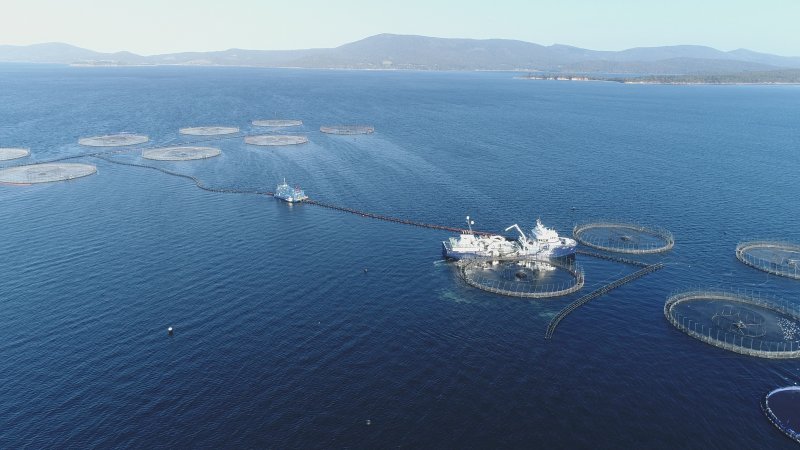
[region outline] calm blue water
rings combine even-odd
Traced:
[[[575,222],[595,217],[618,217],[660,225],[673,231],[678,242],[671,254],[644,258],[667,263],[668,267],[591,302],[563,320],[550,343],[542,339],[549,319],[575,297],[536,302],[500,297],[466,287],[440,258],[440,242],[448,233],[376,221],[307,205],[290,207],[263,196],[208,193],[185,180],[150,170],[79,158],[98,166],[98,175],[66,183],[26,187],[0,186],[0,448],[83,447],[189,448],[256,447],[288,448],[485,447],[614,448],[790,448],[792,444],[763,417],[758,404],[768,390],[800,379],[799,361],[771,361],[738,355],[703,344],[672,328],[663,317],[663,301],[673,291],[702,285],[754,289],[800,302],[800,283],[749,269],[735,259],[733,249],[739,239],[775,237],[800,241],[800,204],[798,200],[800,87],[630,86],[606,83],[529,82],[494,73],[413,73],[192,68],[70,68],[54,66],[0,65],[0,146],[30,146],[34,162],[83,153],[78,137],[122,131],[147,133],[155,145],[193,141],[176,133],[179,127],[215,124],[240,126],[248,134],[252,118],[302,118],[310,144],[283,148],[247,147],[238,138],[217,142],[224,155],[207,161],[150,164],[197,176],[210,186],[270,189],[283,177],[301,184],[313,198],[378,213],[455,226],[471,214],[481,229],[498,231],[515,222],[530,228],[537,216],[566,234]],[[587,273],[585,292],[634,270],[626,265],[578,257]],[[364,123],[376,126],[376,134],[351,138],[318,134],[320,124]],[[142,162],[135,152],[114,157],[121,161]]]

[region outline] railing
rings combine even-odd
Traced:
[[[646,267],[650,264],[640,261],[614,256],[578,249],[575,253],[596,258],[601,259],[642,267]]]
[[[681,303],[698,299],[707,300],[720,300],[764,308],[792,318],[800,322],[800,312],[797,308],[786,305],[780,305],[757,298],[744,296],[739,294],[711,291],[692,291],[671,296],[666,302],[664,308],[665,317],[674,326],[685,333],[705,343],[737,353],[764,358],[777,359],[800,358],[800,339],[780,341],[759,339],[755,336],[747,336],[741,333],[723,331],[717,327],[712,327],[680,313],[675,307]]]
[[[738,244],[736,248],[736,257],[745,264],[768,273],[780,276],[796,279],[800,279],[800,260],[793,264],[789,263],[784,264],[752,255],[747,251],[753,248],[771,248],[797,252],[800,253],[800,245],[785,242],[767,241],[751,241]]]
[[[513,297],[542,299],[568,295],[578,291],[584,286],[585,279],[583,271],[578,266],[553,260],[542,261],[527,257],[495,257],[491,258],[478,258],[458,261],[458,265],[460,277],[470,286],[492,293]],[[505,280],[493,280],[482,277],[473,277],[475,266],[495,262],[528,262],[534,264],[545,264],[568,271],[575,279],[574,283],[551,284],[534,286],[529,283]]]
[[[647,227],[640,225],[614,221],[600,221],[591,223],[576,225],[573,229],[573,237],[579,242],[584,245],[595,249],[613,252],[633,254],[652,254],[665,252],[670,250],[675,246],[674,237],[670,231],[661,228]],[[646,234],[662,239],[664,243],[653,243],[646,245],[635,243],[626,244],[614,243],[609,240],[600,241],[587,238],[583,236],[584,232],[593,228],[609,228],[614,227],[635,231]]]

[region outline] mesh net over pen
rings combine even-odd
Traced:
[[[88,164],[72,163],[46,163],[20,166],[4,169],[0,169],[0,183],[17,184],[31,184],[46,183],[69,180],[83,177],[91,175],[97,172],[96,167]]]
[[[27,148],[0,148],[0,161],[4,161],[17,159],[29,156],[30,152]]]
[[[576,225],[573,230],[573,236],[579,243],[592,248],[611,252],[633,254],[649,254],[666,252],[674,247],[674,239],[672,233],[662,228],[645,226],[639,224],[616,221],[601,220],[601,221]]]
[[[584,274],[582,269],[574,263],[551,260],[544,261],[529,257],[493,257],[485,258],[461,259],[457,264],[459,275],[468,285],[489,292],[505,296],[542,299],[563,296],[576,292],[584,286]]]
[[[688,335],[708,344],[745,355],[776,359],[795,358],[800,357],[800,308],[784,300],[766,298],[751,294],[716,291],[691,291],[674,295],[668,298],[664,307],[664,315],[671,324]]]
[[[741,262],[759,270],[776,275],[794,279],[800,279],[800,245],[793,243],[777,241],[750,241],[741,243],[736,248],[736,256]]]

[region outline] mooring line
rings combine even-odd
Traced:
[[[204,185],[200,179],[194,176],[180,173],[158,167],[142,164],[128,162],[116,161],[107,157],[99,155],[95,155],[92,157],[99,159],[115,164],[136,167],[146,168],[159,171],[165,174],[187,179],[193,181],[197,187],[206,191],[220,193],[252,194],[259,195],[274,196],[274,193],[270,191],[264,191],[253,189],[218,188]]]
[[[363,217],[395,223],[431,229],[449,231],[459,233],[468,233],[469,230],[460,228],[422,222],[377,214],[315,200],[311,199],[307,199],[303,203],[348,213]],[[204,185],[200,179],[194,176],[176,172],[166,169],[149,165],[129,162],[125,162],[114,160],[103,155],[96,154],[91,156],[114,164],[136,167],[146,168],[159,171],[166,174],[187,179],[193,181],[198,188],[211,192],[224,193],[249,194],[274,196],[274,192],[251,189],[217,188]],[[473,230],[473,234],[487,235],[487,232],[479,232]]]
[[[596,258],[601,259],[632,265],[640,267],[646,267],[650,264],[643,262],[627,258],[624,258],[616,256],[608,255],[586,250],[578,249],[575,253]]]

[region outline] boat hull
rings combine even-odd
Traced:
[[[279,196],[276,195],[275,198],[279,200],[283,201],[287,203],[299,203],[306,199],[304,198],[287,198]]]
[[[447,241],[442,241],[442,254],[445,259],[456,260],[466,259],[485,258],[498,255],[494,255],[482,252],[454,251]],[[527,255],[520,252],[508,256],[522,256],[546,258],[566,258],[575,255],[577,245],[572,245],[570,246],[562,246],[554,248],[548,252],[538,252],[533,254]]]
[[[571,256],[576,253],[576,244],[571,246],[567,246],[559,247],[554,248],[549,256],[553,258],[559,258]]]
[[[448,242],[444,241],[442,243],[442,254],[445,259],[455,260],[480,258],[488,256],[480,253],[482,252],[473,252],[453,251]]]
[[[468,259],[485,258],[508,256],[513,256],[517,253],[501,253],[497,251],[475,251],[453,250],[448,241],[442,241],[442,254],[445,259],[456,260]]]

